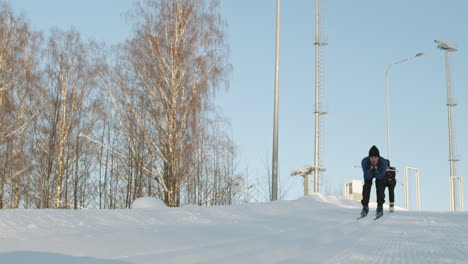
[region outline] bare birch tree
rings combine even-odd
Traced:
[[[34,84],[38,77],[36,70],[38,54],[37,50],[40,42],[41,35],[30,30],[29,25],[23,17],[15,16],[9,6],[5,4],[0,4],[0,158],[1,162],[0,175],[0,209],[6,203],[9,208],[19,208],[21,192],[26,171],[30,170],[30,164],[27,153],[28,130],[35,115],[32,106],[34,105],[32,92]]]
[[[219,14],[219,0],[142,0],[136,3],[129,16],[135,24],[131,38],[119,46],[111,64],[106,49],[94,43],[84,42],[76,30],[53,30],[43,47],[40,33],[32,32],[23,17],[16,17],[8,5],[0,5],[0,208],[34,207],[39,208],[81,208],[90,206],[101,208],[127,208],[137,198],[145,195],[159,197],[169,206],[179,206],[182,201],[204,205],[231,204],[239,201],[242,178],[236,171],[236,149],[222,124],[227,124],[214,112],[213,99],[231,67],[226,61],[228,48],[224,41],[225,24]],[[100,96],[100,87],[105,87],[108,98]]]
[[[236,148],[232,140],[225,131],[229,127],[227,122],[213,112],[208,117],[206,112],[200,121],[203,128],[198,133],[196,157],[196,163],[190,171],[189,177],[185,178],[184,199],[185,203],[203,205],[212,205],[231,204],[240,202],[240,196],[243,186],[243,176],[237,172],[236,159]]]
[[[135,167],[141,167],[145,174],[153,178],[162,189],[163,199],[168,206],[180,206],[181,186],[190,174],[190,170],[195,164],[196,141],[200,128],[198,117],[209,103],[228,68],[225,59],[227,48],[223,39],[224,24],[217,11],[220,2],[212,0],[208,4],[199,0],[165,0],[161,1],[147,0],[137,3],[131,17],[135,23],[134,36],[121,47],[122,55],[113,75],[112,81],[106,82],[108,86],[115,86],[117,90],[108,87],[109,91],[122,94],[121,104],[116,104],[117,100],[113,99],[115,106],[120,112],[120,126],[128,141],[135,139],[135,132],[142,136],[151,163],[142,162]],[[124,123],[123,113],[130,114],[133,121]],[[135,157],[129,156],[131,161],[136,162]]]
[[[38,207],[52,208],[59,208],[68,207],[68,198],[63,196],[68,186],[68,180],[73,179],[74,183],[70,187],[79,187],[79,183],[75,181],[82,179],[83,174],[88,176],[89,172],[80,172],[79,162],[84,162],[82,155],[90,143],[79,138],[79,134],[91,135],[95,123],[97,107],[95,88],[96,84],[96,74],[90,61],[89,45],[84,43],[81,39],[79,33],[74,30],[64,31],[54,29],[48,40],[46,51],[46,61],[44,81],[41,96],[41,114],[37,126],[37,130],[40,134],[37,140],[37,150],[35,154],[38,159],[37,178],[40,182],[38,187],[41,192]],[[72,191],[75,198],[74,207],[77,207],[77,190]],[[86,158],[90,158],[89,152]],[[71,172],[75,172],[74,177]]]

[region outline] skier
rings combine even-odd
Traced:
[[[388,165],[389,169],[387,171],[385,175],[385,187],[388,188],[389,193],[390,207],[390,212],[394,212],[394,191],[396,184],[396,171],[395,167],[391,167],[390,162],[388,159]]]
[[[361,212],[361,216],[363,217],[367,215],[369,210],[368,206],[373,179],[376,178],[375,184],[376,186],[377,199],[377,203],[376,218],[382,217],[383,213],[383,205],[385,201],[385,174],[387,173],[388,163],[386,159],[380,156],[378,148],[374,144],[369,151],[369,155],[362,160],[361,165],[363,171],[363,175],[365,183],[363,187],[361,204],[364,206]]]

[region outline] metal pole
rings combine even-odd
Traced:
[[[408,171],[410,170],[414,170],[416,174],[416,210],[420,212],[420,172],[418,168],[406,167],[405,168],[404,176],[405,194],[405,208],[409,210],[409,180]]]
[[[419,169],[417,169],[416,172],[417,173],[416,176],[416,181],[417,195],[416,200],[417,198],[417,211],[420,211],[420,180],[419,175],[420,177]]]
[[[408,209],[409,209],[409,203],[408,194],[409,190],[408,183],[408,172],[406,171],[408,171],[405,167],[405,171],[404,175],[405,174],[404,178],[405,186],[405,208]]]
[[[320,47],[321,43],[320,34],[320,0],[316,0],[316,20],[315,27],[316,25],[315,48],[315,101],[315,139],[314,170],[314,192],[319,192],[319,156],[320,132],[320,70]],[[307,176],[307,182],[309,180]]]
[[[465,206],[463,204],[463,178],[459,178],[459,181],[458,181],[460,185],[460,207],[462,208],[460,208],[463,213],[465,210]]]
[[[452,177],[451,186],[452,192],[451,205],[452,211],[456,211],[455,205],[454,188],[454,184],[453,177],[455,177],[454,161],[453,142],[453,123],[452,108],[454,105],[452,101],[452,95],[451,74],[450,55],[448,50],[446,50],[445,53],[446,72],[447,92],[447,96],[448,118],[449,140],[449,154],[450,172],[450,176]]]
[[[449,187],[450,203],[450,207],[452,212],[455,211],[455,206],[454,195],[454,191],[453,176],[449,176]]]
[[[460,177],[451,177],[453,186],[452,189],[453,194],[454,206],[455,212],[457,208],[457,204],[460,204],[459,205],[460,211],[464,212],[464,203],[463,198],[464,200],[463,189],[463,179]],[[455,197],[457,197],[456,192],[457,190],[458,192],[458,203],[455,201]],[[455,182],[459,183],[457,184],[459,185],[455,185]]]
[[[456,178],[455,164],[453,163],[457,161],[454,156],[454,139],[453,122],[452,109],[455,105],[452,99],[452,86],[451,73],[450,52],[454,52],[458,50],[448,44],[436,40],[434,41],[439,45],[436,47],[445,51],[446,76],[447,94],[448,122],[449,134],[449,153],[450,173],[449,177],[450,201],[450,206],[452,211],[456,211],[455,202],[454,177]]]
[[[278,196],[278,136],[279,102],[279,70],[280,48],[280,0],[277,0],[277,6],[276,29],[276,43],[275,76],[274,113],[274,121],[273,144],[273,151],[272,174],[272,195],[271,200],[277,200]]]

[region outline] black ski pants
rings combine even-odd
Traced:
[[[396,182],[388,182],[386,183],[384,188],[387,187],[389,192],[389,197],[390,203],[394,203],[394,191],[396,184]]]
[[[376,179],[375,181],[377,197],[377,207],[382,208],[385,201],[385,182],[382,178],[382,180],[378,180]],[[373,180],[365,180],[365,185],[364,183],[362,194],[363,198],[360,203],[364,206],[368,206]]]

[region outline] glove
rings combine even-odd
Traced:
[[[370,170],[370,174],[376,176],[374,175],[378,175],[380,173],[380,169],[376,166],[371,166],[369,172]]]

